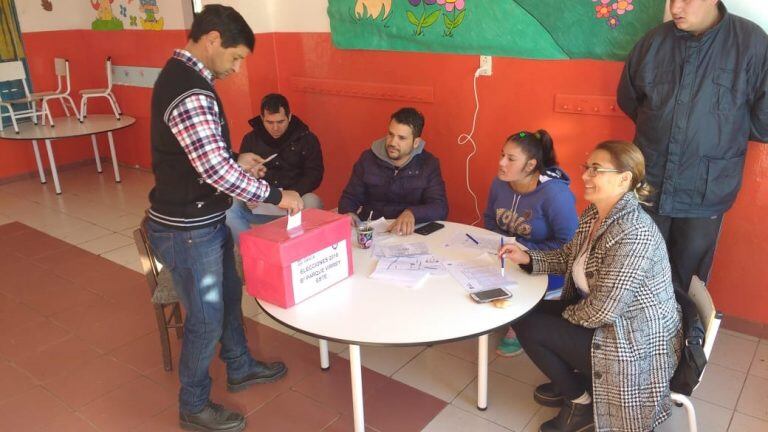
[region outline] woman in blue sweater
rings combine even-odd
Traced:
[[[511,135],[505,142],[499,162],[498,173],[491,186],[487,207],[484,213],[485,228],[509,236],[514,236],[517,242],[530,250],[548,250],[559,249],[572,238],[578,225],[578,217],[575,206],[575,198],[569,187],[570,179],[563,170],[558,167],[551,137],[544,129],[534,133],[524,131]],[[521,353],[522,349],[511,327],[495,351],[502,356],[514,356]],[[548,292],[560,290],[563,284],[562,276],[549,275]]]

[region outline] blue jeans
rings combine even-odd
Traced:
[[[225,362],[228,378],[234,380],[243,379],[256,364],[249,351],[242,324],[241,300],[242,296],[242,282],[235,270],[232,236],[227,226],[222,222],[210,227],[186,231],[169,228],[147,219],[145,226],[149,240],[157,258],[172,274],[174,285],[185,310],[184,332],[178,370],[180,383],[179,404],[180,411],[184,413],[196,413],[203,409],[209,398],[211,386],[209,367],[214,356],[217,343],[221,344],[219,356]]]

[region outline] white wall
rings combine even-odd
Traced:
[[[243,15],[255,33],[284,32],[330,32],[330,26],[327,14],[328,0],[202,0],[202,4],[222,3],[233,7]]]
[[[97,18],[97,12],[91,7],[90,0],[52,0],[53,10],[49,12],[42,9],[40,0],[15,0],[16,7],[22,32],[32,32],[62,30],[91,29],[91,23]],[[191,0],[157,0],[159,11],[158,16],[164,19],[164,30],[171,30],[189,28],[184,22],[191,22]],[[122,20],[125,30],[141,29],[140,22],[138,27],[131,27],[129,17],[132,15],[143,18],[145,14],[139,12],[140,1],[134,0],[128,4],[128,0],[114,0],[112,7],[113,15]],[[126,17],[120,16],[120,4],[126,7]]]

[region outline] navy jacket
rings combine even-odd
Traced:
[[[278,139],[274,139],[266,130],[260,116],[253,118],[249,122],[253,130],[245,135],[242,141],[240,149],[241,153],[250,152],[254,153],[265,159],[277,153],[276,157],[265,164],[267,171],[264,179],[273,187],[296,191],[300,195],[312,192],[320,186],[324,172],[324,166],[321,148],[317,136],[311,132],[308,126],[294,114],[285,133]]]
[[[660,214],[675,217],[709,217],[722,214],[732,206],[741,185],[748,140],[768,142],[768,35],[752,21],[728,13],[721,1],[722,21],[699,37],[677,29],[672,22],[665,23],[652,30],[636,44],[626,63],[618,89],[618,105],[636,124],[635,143],[645,156],[647,181],[659,192],[653,209]]]
[[[441,173],[438,159],[423,149],[423,145],[415,150],[411,160],[402,167],[395,167],[387,157],[383,149],[383,139],[374,142],[371,149],[364,151],[354,166],[350,179],[339,200],[338,211],[343,214],[352,212],[358,214],[361,219],[367,219],[373,210],[373,220],[381,217],[392,219],[397,218],[405,209],[409,209],[414,213],[416,223],[447,219],[448,207],[444,182]]]

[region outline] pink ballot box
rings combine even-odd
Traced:
[[[349,216],[316,209],[307,209],[302,212],[302,224],[296,228],[287,231],[287,216],[269,223],[257,226],[241,234],[240,243],[244,274],[248,293],[256,298],[284,308],[290,307],[350,276],[353,272],[353,264],[351,252],[351,224]]]

